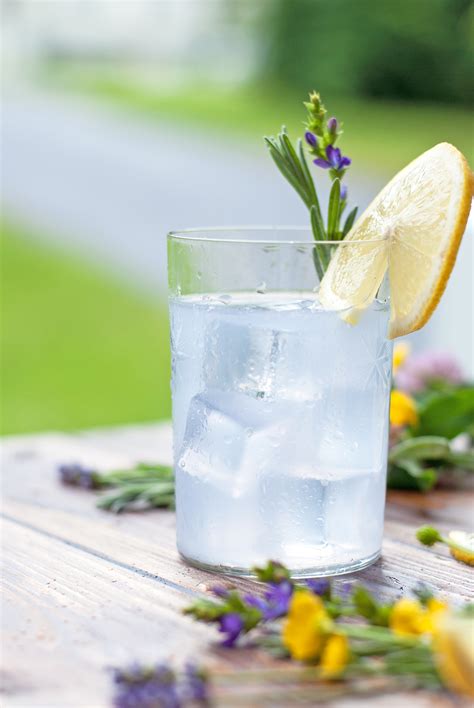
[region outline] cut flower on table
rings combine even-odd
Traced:
[[[427,546],[432,546],[437,543],[442,543],[448,546],[451,554],[455,559],[470,566],[474,566],[474,533],[469,533],[461,531],[450,531],[447,537],[442,536],[437,529],[430,526],[425,526],[418,529],[416,535],[418,540],[423,544]]]
[[[396,688],[428,688],[433,690],[445,688],[468,695],[469,685],[469,671],[474,671],[474,655],[466,645],[467,632],[473,627],[470,606],[463,610],[454,610],[441,598],[435,596],[424,586],[415,590],[413,598],[405,597],[386,604],[378,602],[370,591],[361,585],[354,584],[338,593],[327,580],[298,583],[291,580],[283,565],[271,561],[266,567],[254,569],[259,579],[274,591],[282,582],[293,588],[285,612],[277,618],[267,619],[263,592],[261,609],[255,597],[232,589],[214,589],[215,600],[200,599],[184,611],[196,619],[221,627],[225,617],[240,615],[240,627],[245,628],[233,642],[223,642],[231,648],[248,633],[250,645],[257,645],[279,658],[293,661],[314,669],[314,681],[337,681],[347,685],[349,694],[352,681],[362,676],[390,678]]]

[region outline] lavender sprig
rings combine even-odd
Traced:
[[[295,151],[284,126],[277,137],[264,137],[271,156],[279,170],[299,195],[309,210],[312,230],[315,241],[341,241],[353,226],[357,213],[357,207],[351,211],[341,227],[341,218],[347,204],[347,187],[340,184],[352,160],[348,157],[341,154],[341,150],[334,145],[342,133],[342,125],[334,116],[326,120],[326,111],[318,93],[313,92],[305,104],[308,114],[304,139],[309,152],[313,157],[313,163],[329,172],[332,183],[328,208],[327,221],[325,226],[317,193],[304,153],[303,142],[300,138]],[[330,250],[316,243],[313,256],[316,270],[321,280],[330,260]]]
[[[76,486],[91,490],[97,490],[109,488],[116,488],[115,492],[99,499],[97,504],[100,508],[117,513],[126,509],[135,508],[174,508],[174,476],[172,468],[164,465],[140,463],[133,468],[103,472],[75,463],[60,465],[58,469],[60,481],[64,484],[70,486]]]
[[[183,671],[179,672],[174,671],[171,667],[164,663],[153,666],[144,666],[136,664],[124,669],[114,669],[113,676],[115,691],[113,702],[114,708],[181,708],[187,705],[195,705],[206,706],[210,705],[209,686],[207,674],[200,668],[190,663],[186,664]]]
[[[184,614],[192,615],[197,620],[218,625],[218,631],[223,635],[222,646],[233,647],[239,638],[258,627],[266,627],[264,642],[273,642],[272,626],[274,621],[287,615],[294,592],[303,587],[324,599],[327,610],[334,619],[342,614],[351,614],[352,611],[345,607],[342,598],[333,594],[330,582],[325,579],[308,581],[302,586],[291,580],[289,571],[282,563],[270,561],[263,567],[254,567],[253,571],[260,582],[264,583],[266,587],[261,594],[243,593],[234,588],[228,589],[218,586],[211,589],[216,599],[203,598],[196,601],[184,610]],[[281,652],[281,642],[277,642],[276,649]]]

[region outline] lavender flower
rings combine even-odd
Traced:
[[[346,185],[342,185],[340,191],[340,198],[343,202],[347,200],[348,190],[347,186]]]
[[[184,693],[185,699],[203,704],[204,705],[208,705],[210,700],[208,682],[206,674],[198,667],[195,664],[188,662],[185,667],[184,679],[185,679]]]
[[[289,580],[284,580],[278,584],[272,583],[264,595],[267,605],[263,613],[264,619],[267,620],[272,620],[287,614],[289,605],[293,592],[293,585]]]
[[[219,618],[219,632],[227,635],[222,644],[227,647],[232,647],[244,629],[244,624],[241,616],[237,613],[226,613]]]
[[[407,393],[416,393],[421,391],[427,387],[431,382],[441,381],[453,384],[459,384],[463,382],[464,378],[462,370],[454,358],[447,353],[437,352],[427,352],[409,357],[400,367],[396,375],[396,382],[399,389]]]
[[[79,486],[86,489],[96,489],[100,486],[96,471],[78,464],[71,463],[69,464],[64,464],[59,466],[58,470],[60,479],[63,484],[74,486]]]
[[[257,609],[264,615],[267,609],[267,603],[265,599],[258,596],[249,594],[245,594],[243,597],[244,602],[248,605]]]
[[[331,144],[326,147],[326,159],[320,158],[315,159],[313,162],[324,169],[332,169],[338,171],[340,171],[347,167],[351,164],[351,159],[345,156],[343,157],[339,148],[334,148]]]
[[[339,590],[339,595],[345,599],[347,599],[350,594],[352,593],[353,587],[353,583],[348,581],[343,583]]]
[[[293,592],[293,585],[289,580],[284,580],[278,583],[268,583],[268,589],[264,594],[263,598],[261,597],[249,594],[244,595],[243,599],[249,606],[257,608],[262,614],[263,621],[269,621],[287,614],[289,605]]]
[[[161,664],[153,668],[145,667],[135,664],[124,670],[114,670],[114,681],[118,689],[114,698],[113,704],[115,708],[179,708],[183,705],[178,694],[175,673],[165,664]]]
[[[330,135],[335,135],[337,134],[338,126],[338,122],[336,118],[332,117],[328,120],[327,125],[327,129]]]
[[[306,581],[307,587],[315,594],[321,596],[325,595],[330,589],[330,582],[326,579],[311,579]]]
[[[310,131],[306,131],[305,134],[305,139],[308,144],[312,147],[317,147],[318,143],[316,136]]]
[[[194,665],[189,663],[181,674],[177,674],[166,664],[160,664],[155,667],[145,667],[135,664],[125,669],[115,669],[114,674],[114,682],[116,686],[116,691],[113,702],[114,708],[181,708],[189,703],[204,705],[209,705],[207,678],[203,671]]]

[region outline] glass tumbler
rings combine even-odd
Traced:
[[[322,275],[339,248],[363,260],[365,244],[354,242],[314,242],[306,229],[251,228],[193,230],[171,233],[168,238],[169,296],[171,327],[173,424],[176,489],[177,543],[180,554],[190,564],[213,571],[252,576],[252,568],[272,559],[285,563],[294,577],[336,575],[358,570],[374,562],[380,555],[384,516],[392,346],[386,335],[389,316],[388,288],[363,280],[369,298],[356,317],[348,317],[348,310],[324,306],[317,297]],[[387,259],[387,240],[370,241],[370,258]]]

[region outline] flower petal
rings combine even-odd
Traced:
[[[341,158],[341,153],[339,149],[335,148],[331,145],[326,146],[326,152],[327,158],[331,165],[333,167],[337,169]]]
[[[305,134],[305,139],[308,144],[313,147],[316,147],[318,142],[316,136],[310,131],[306,131]]]
[[[331,167],[331,163],[321,158],[318,158],[314,160],[313,159],[313,163],[324,169],[328,169]]]

